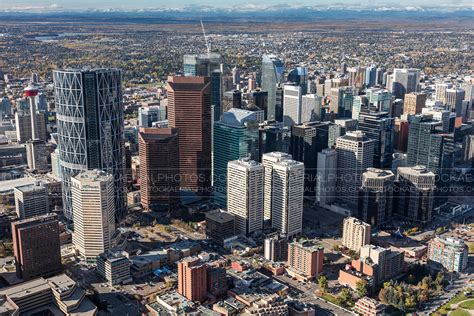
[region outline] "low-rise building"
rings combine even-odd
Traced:
[[[355,305],[354,310],[358,313],[365,316],[378,316],[385,315],[385,306],[376,300],[368,297],[364,297],[360,299],[355,303]]]
[[[109,251],[98,256],[97,261],[97,270],[98,274],[104,278],[111,287],[118,284],[127,283],[131,281],[131,276],[130,263],[129,259],[119,252],[115,252]]]
[[[235,235],[235,217],[231,214],[222,210],[217,209],[206,213],[206,237],[210,239],[219,245],[223,246],[225,240]]]
[[[0,310],[7,307],[10,311],[14,311],[10,315],[44,314],[53,315],[71,315],[92,316],[97,314],[97,308],[85,295],[84,290],[76,285],[76,282],[64,274],[62,274],[46,279],[40,278],[26,282],[4,289],[0,290],[0,297],[4,298],[3,303],[0,307]]]

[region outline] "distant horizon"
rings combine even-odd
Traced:
[[[69,0],[19,0],[12,3],[8,3],[4,2],[0,3],[0,10],[23,11],[67,11],[102,10],[126,10],[177,9],[189,7],[209,7],[218,9],[235,8],[247,9],[256,8],[275,7],[279,8],[292,7],[332,7],[330,6],[339,7],[343,6],[364,8],[389,7],[411,9],[415,9],[419,7],[441,8],[445,7],[454,8],[472,8],[472,1],[464,0],[460,0],[455,3],[447,0],[420,0],[416,1],[404,0],[397,1],[389,0],[338,0],[334,1],[326,0],[316,2],[313,0],[300,0],[290,3],[286,3],[281,0],[272,0],[250,1],[237,4],[233,2],[214,0],[197,1],[183,0],[177,0],[173,1],[171,6],[169,1],[157,0],[153,1],[147,0],[136,0],[132,2],[127,0],[77,0],[71,3]]]

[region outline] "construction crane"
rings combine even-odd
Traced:
[[[207,52],[208,56],[210,56],[211,51],[211,47],[209,42],[208,39],[207,34],[206,36],[204,25],[202,20],[200,20],[201,25],[203,34],[205,41]]]

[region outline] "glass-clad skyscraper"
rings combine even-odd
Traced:
[[[214,123],[214,171],[213,175],[214,195],[214,199],[217,204],[223,208],[226,208],[227,202],[227,198],[226,194],[227,188],[227,165],[229,161],[237,160],[243,157],[249,157],[253,160],[258,160],[259,156],[259,129],[255,112],[233,108],[223,114],[221,121]]]
[[[267,120],[275,120],[276,93],[277,88],[277,84],[281,84],[283,82],[284,64],[277,56],[273,55],[263,55],[262,62],[262,89],[268,92],[268,101]]]
[[[117,69],[69,69],[53,71],[54,89],[57,114],[58,149],[59,157],[58,161],[63,193],[63,207],[65,216],[72,221],[72,213],[71,178],[83,170],[98,169],[105,171],[113,175],[114,180],[116,219],[122,218],[126,213],[124,185],[124,159],[125,155],[123,139],[124,123],[121,83],[121,71]]]
[[[392,164],[392,160],[394,140],[394,136],[395,120],[386,112],[379,112],[367,110],[362,110],[359,116],[358,130],[364,132],[367,137],[375,141],[374,146],[373,166],[382,169],[390,169]]]
[[[211,103],[214,107],[214,121],[218,121],[223,112],[221,103],[223,94],[222,81],[222,75],[221,66],[222,60],[220,55],[215,53],[210,54],[190,55],[184,55],[183,60],[184,76],[203,76],[211,78]]]

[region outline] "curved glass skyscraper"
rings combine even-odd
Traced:
[[[114,175],[116,219],[122,218],[126,213],[124,178],[124,145],[123,141],[124,119],[122,100],[121,79],[121,71],[117,69],[69,69],[53,71],[54,88],[57,117],[59,171],[63,184],[63,205],[65,216],[72,221],[71,177],[77,175],[81,170],[99,169]]]
[[[283,82],[284,64],[277,56],[273,55],[263,55],[262,60],[262,84],[261,82],[262,89],[268,92],[268,102],[266,115],[266,119],[271,121],[276,119],[275,116],[276,96],[277,84],[281,84]]]

